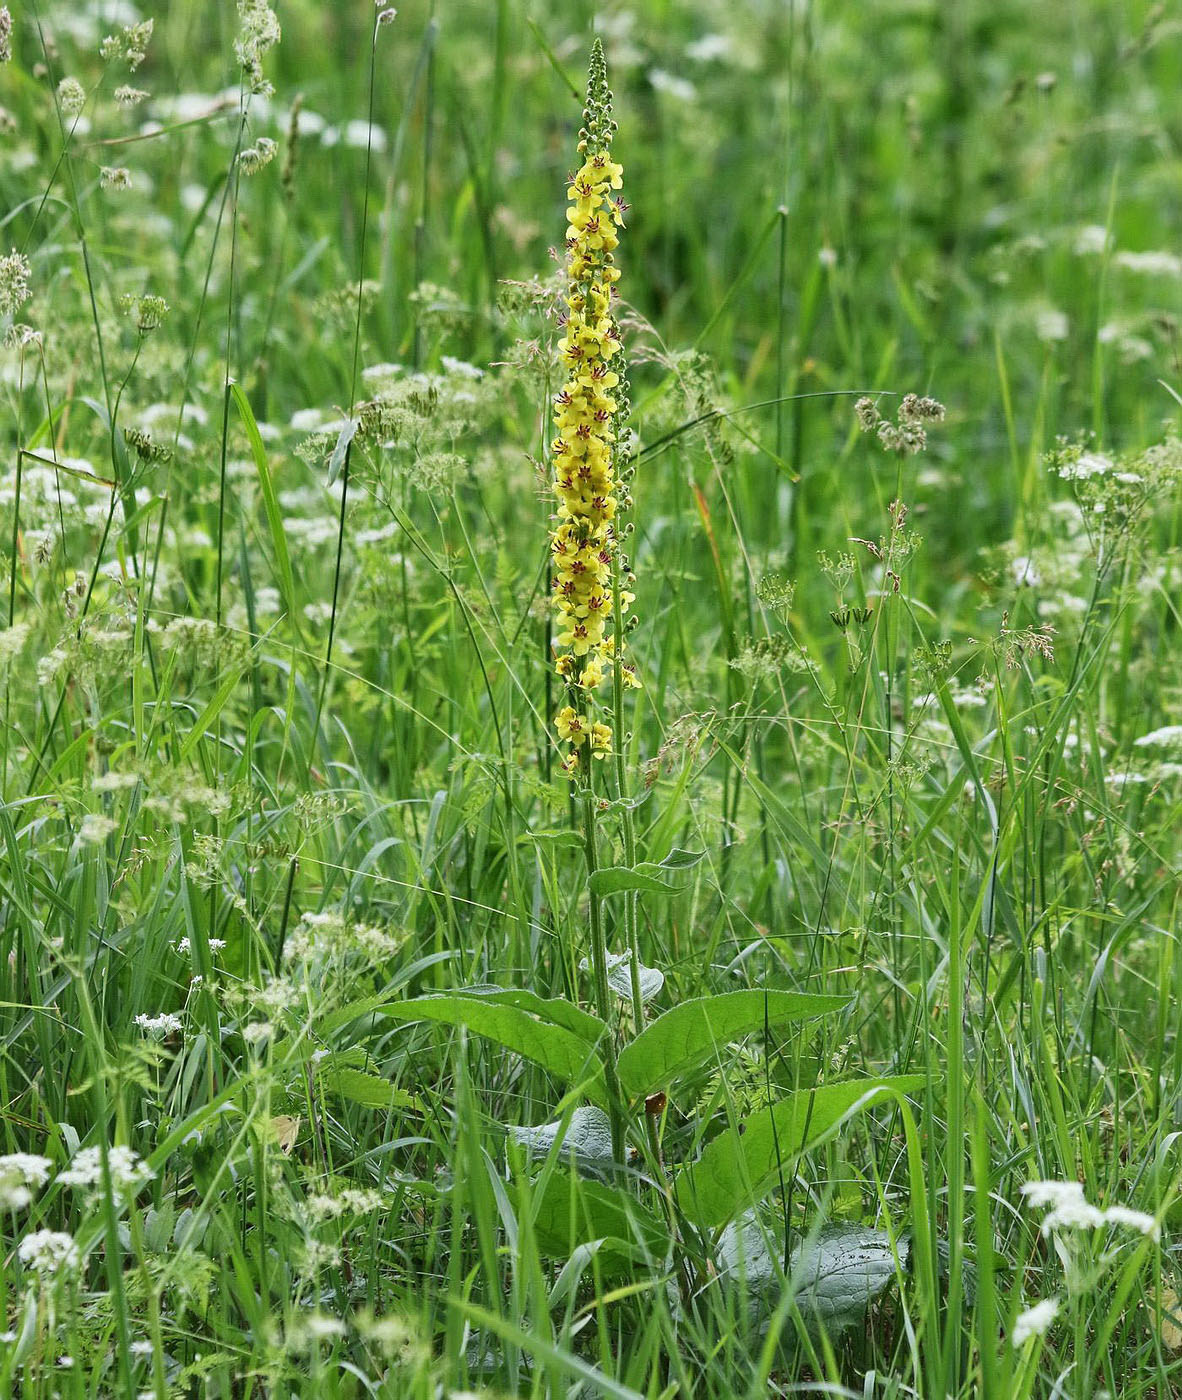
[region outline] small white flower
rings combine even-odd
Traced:
[[[478,380],[484,377],[484,370],[466,361],[447,355],[442,355],[440,361],[442,368],[448,373],[472,380]]]
[[[149,1034],[162,1037],[169,1034],[180,1032],[184,1026],[181,1017],[172,1013],[164,1013],[154,1016],[142,1013],[135,1016],[135,1023],[140,1029]]]
[[[32,295],[29,286],[31,268],[27,257],[13,249],[10,254],[0,258],[0,315],[15,313]]]
[[[1011,562],[1011,570],[1015,583],[1021,586],[1037,587],[1041,581],[1041,577],[1032,559],[1026,556],[1018,556]]]
[[[1088,225],[1079,229],[1073,247],[1074,253],[1078,256],[1094,255],[1104,253],[1109,243],[1108,229],[1099,225]]]
[[[1134,746],[1139,748],[1152,747],[1171,748],[1182,746],[1182,725],[1173,725],[1160,728],[1140,737],[1134,741]]]
[[[1065,313],[1055,308],[1045,308],[1038,312],[1035,319],[1035,330],[1039,339],[1047,343],[1067,340],[1069,332],[1069,322]]]
[[[1010,1340],[1015,1348],[1023,1345],[1028,1339],[1045,1334],[1059,1312],[1059,1303],[1057,1298],[1052,1297],[1038,1303],[1021,1313],[1016,1319]]]
[[[78,829],[78,841],[87,844],[101,844],[116,828],[116,821],[102,814],[96,813],[90,813],[85,815]]]
[[[117,1193],[133,1192],[156,1175],[133,1149],[116,1145],[108,1150],[107,1158],[112,1188]],[[79,1187],[94,1187],[102,1182],[102,1162],[100,1149],[95,1146],[78,1151],[68,1168],[57,1176],[58,1184]]]
[[[659,68],[653,68],[648,74],[649,81],[655,90],[680,101],[693,102],[697,94],[693,83]]]
[[[687,57],[695,61],[704,62],[723,59],[731,53],[732,41],[728,36],[715,33],[709,33],[687,45],[685,52]]]
[[[47,1277],[76,1269],[80,1262],[80,1254],[72,1236],[66,1233],[42,1230],[26,1236],[19,1244],[18,1253],[20,1261],[35,1272]]]
[[[1044,1219],[1041,1226],[1041,1233],[1046,1237],[1057,1231],[1076,1229],[1099,1229],[1105,1222],[1105,1213],[1089,1203],[1081,1196],[1079,1200],[1067,1201],[1052,1210]]]
[[[1172,253],[1164,251],[1154,251],[1132,252],[1117,253],[1113,260],[1115,265],[1136,273],[1172,277],[1182,276],[1182,259]]]
[[[1115,463],[1105,453],[1085,452],[1075,460],[1064,463],[1059,470],[1059,478],[1071,480],[1083,480],[1112,471]]]
[[[86,103],[86,93],[81,83],[75,78],[68,76],[59,81],[57,92],[58,102],[63,115],[67,117],[76,116],[81,113]]]
[[[33,1190],[46,1185],[52,1164],[49,1158],[34,1154],[17,1153],[0,1156],[0,1209],[14,1210],[23,1208],[32,1202]]]

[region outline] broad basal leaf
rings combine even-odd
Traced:
[[[869,1306],[887,1290],[907,1262],[910,1243],[904,1238],[893,1242],[885,1231],[854,1225],[827,1228],[795,1244],[784,1271],[778,1227],[765,1228],[751,1211],[726,1228],[719,1240],[716,1260],[718,1288],[738,1290],[746,1301],[750,1322],[764,1330],[789,1288],[809,1331],[835,1337],[863,1320]]]
[[[609,1170],[614,1163],[609,1119],[602,1109],[592,1106],[584,1106],[574,1109],[563,1129],[563,1119],[537,1127],[509,1127],[509,1136],[536,1155],[547,1155],[561,1135],[560,1159],[566,1160],[573,1156],[579,1170],[595,1172]]]
[[[544,998],[531,991],[490,985],[477,985],[470,987],[455,989],[454,994],[482,998],[489,1001],[518,1007],[573,1032],[592,1046],[598,1043],[606,1029],[603,1021],[564,998]]]
[[[770,1025],[811,1018],[848,1006],[849,997],[769,990],[743,990],[684,1002],[663,1014],[638,1035],[619,1055],[618,1067],[621,1084],[629,1097],[636,1098],[670,1087],[676,1076],[715,1056],[729,1042]]]
[[[663,1260],[668,1247],[668,1233],[664,1223],[625,1191],[598,1181],[583,1180],[564,1171],[555,1171],[534,1195],[534,1229],[540,1250],[552,1258],[568,1258],[576,1247],[598,1240],[607,1241],[597,1255],[600,1266],[609,1270],[632,1266],[639,1260]]]
[[[927,1081],[919,1075],[882,1079],[862,1079],[799,1092],[749,1116],[738,1129],[728,1129],[708,1143],[698,1161],[681,1172],[675,1181],[679,1204],[686,1214],[705,1228],[717,1228],[776,1187],[783,1172],[791,1172],[793,1158],[853,1111],[881,1102],[885,1088],[905,1093],[917,1091]]]
[[[453,1026],[462,1026],[531,1060],[565,1081],[583,1084],[588,1097],[602,1104],[606,1099],[602,1076],[592,1046],[564,1026],[540,1019],[521,1008],[475,996],[459,994],[439,994],[388,1004],[380,1009],[380,1014],[402,1022],[430,1020]]]

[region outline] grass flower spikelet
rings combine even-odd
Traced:
[[[611,729],[575,707],[606,680],[617,660],[613,620],[633,601],[627,592],[615,597],[619,571],[619,513],[628,504],[620,488],[617,430],[627,411],[627,385],[622,373],[621,336],[611,307],[619,274],[613,259],[626,206],[612,191],[622,188],[622,167],[610,157],[614,126],[602,48],[597,40],[591,53],[587,99],[578,148],[583,163],[570,179],[568,190],[565,312],[559,350],[567,378],[555,401],[557,435],[551,446],[557,514],[550,541],[554,564],[554,607],[557,623],[557,672],[567,683],[574,704],[567,704],[554,719],[560,738],[571,745],[562,765],[570,777],[578,772],[582,746],[599,758],[611,751]]]

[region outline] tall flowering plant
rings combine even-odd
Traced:
[[[610,157],[614,125],[602,46],[596,39],[591,53],[586,107],[578,147],[582,162],[568,187],[565,309],[559,351],[567,378],[555,401],[557,435],[551,449],[557,516],[551,536],[558,673],[567,684],[567,702],[554,718],[557,732],[566,747],[562,768],[573,779],[588,755],[600,759],[612,751],[613,729],[592,714],[591,695],[610,678],[617,701],[621,686],[635,684],[633,673],[622,664],[622,618],[633,598],[620,587],[619,514],[629,503],[620,481],[619,429],[629,410],[619,329],[612,309],[619,274],[613,258],[627,205],[614,192],[622,187],[622,167]]]

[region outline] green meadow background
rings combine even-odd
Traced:
[[[388,24],[363,3],[277,5],[283,39],[261,57],[273,94],[243,97],[234,5],[11,2],[13,59],[0,67],[0,253],[27,256],[31,299],[0,315],[0,704],[0,1390],[15,1397],[691,1396],[1160,1397],[1181,1393],[1179,805],[1182,773],[1177,416],[1182,388],[1182,22],[1172,5],[967,0],[401,3]],[[597,34],[607,54],[629,210],[617,260],[633,402],[636,691],[621,734],[639,861],[702,855],[638,908],[641,959],[666,977],[649,1014],[742,988],[843,994],[844,1012],[746,1038],[679,1075],[648,1137],[637,1115],[627,1198],[660,1215],[663,1178],[782,1095],[865,1075],[919,1075],[907,1105],[879,1103],[786,1164],[759,1217],[781,1243],[842,1224],[889,1239],[884,1289],[826,1331],[778,1273],[769,1290],[725,1268],[709,1234],[610,1256],[546,1241],[534,1164],[507,1131],[555,1121],[576,1102],[556,1075],[470,1031],[408,1020],[407,998],[489,983],[592,1005],[588,897],[576,808],[551,736],[561,690],[548,661],[548,400],[560,386],[552,306],[588,53]],[[909,391],[946,406],[922,453],[899,459],[858,428],[853,404],[869,394],[888,419]],[[1089,1204],[1153,1218],[1048,1228],[1020,1188],[1038,1180],[1079,1184]],[[99,58],[102,36],[153,18],[143,65]],[[73,1263],[41,1268],[24,1241],[41,1230],[73,1237]],[[620,806],[599,820],[601,863],[625,864]],[[1056,1320],[1024,1342],[1018,1315],[1053,1297]],[[19,1204],[20,1153],[45,1158],[44,1180]],[[147,1168],[120,1186],[111,1148],[130,1148]],[[79,120],[61,106],[67,76],[87,95]],[[256,174],[238,154],[276,143]],[[615,1031],[638,1030],[622,997]]]

